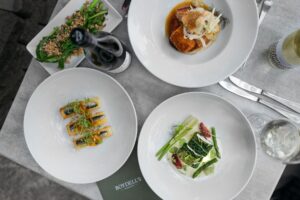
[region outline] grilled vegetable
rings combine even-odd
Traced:
[[[199,128],[201,135],[205,137],[206,138],[210,138],[211,136],[211,134],[209,130],[204,124],[202,121],[199,125]]]
[[[156,156],[160,161],[164,155],[167,154],[167,158],[176,169],[181,173],[194,178],[198,176],[202,171],[206,175],[213,173],[215,168],[215,164],[221,156],[218,147],[216,137],[216,133],[215,128],[212,128],[211,132],[205,125],[202,121],[199,123],[197,118],[190,116],[184,120],[182,124],[178,125],[175,130],[172,138],[156,153]]]
[[[218,161],[218,159],[216,158],[213,159],[207,162],[198,168],[195,173],[194,173],[192,177],[195,178],[204,170],[210,166]]]
[[[190,116],[180,125],[176,128],[173,136],[156,154],[156,155],[158,158],[158,160],[161,160],[162,158],[174,144],[186,135],[198,122],[198,121],[195,117],[191,116]]]
[[[210,144],[201,139],[201,137],[199,133],[194,133],[194,134],[191,140],[187,143],[186,143],[179,149],[178,154],[179,158],[185,163],[188,165],[193,167],[197,165],[197,163],[201,162],[202,159],[206,156],[207,156],[211,149],[212,149],[213,145]]]
[[[216,154],[217,157],[220,158],[221,158],[221,157],[217,143],[216,135],[216,131],[214,127],[211,128],[212,132],[211,130],[212,134],[212,139],[214,147]]]
[[[173,154],[172,157],[172,162],[176,167],[177,169],[181,169],[182,168],[182,164],[177,155],[178,154]]]

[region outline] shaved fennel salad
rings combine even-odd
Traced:
[[[165,155],[170,162],[178,171],[187,176],[194,178],[198,177],[200,175],[208,175],[214,173],[215,164],[221,159],[221,154],[218,145],[215,128],[208,129],[204,123],[199,121],[198,119],[192,116],[190,116],[174,129],[173,135],[171,139],[163,146],[159,150],[156,154],[157,159],[161,160]]]

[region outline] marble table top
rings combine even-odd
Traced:
[[[300,87],[299,70],[292,70],[284,71],[273,68],[269,65],[266,55],[269,45],[276,41],[286,34],[295,30],[300,27],[300,1],[294,0],[286,0],[284,1],[274,0],[274,5],[260,28],[257,41],[254,49],[248,60],[246,67],[238,71],[235,75],[250,83],[254,84],[278,95],[294,101],[300,101]],[[56,179],[41,169],[31,156],[24,139],[23,128],[23,118],[26,105],[35,88],[50,75],[33,59],[30,65],[3,126],[0,133],[0,154],[18,163],[23,166],[40,174],[66,187],[91,199],[103,199],[95,183],[80,185],[66,183]],[[139,131],[147,116],[159,103],[172,96],[181,93],[191,91],[203,91],[217,94],[231,102],[235,105],[247,116],[257,113],[263,113],[275,118],[282,117],[273,111],[257,103],[248,101],[226,91],[217,85],[196,89],[190,89],[182,88],[170,85],[156,78],[146,70],[134,55],[130,68],[121,74],[113,75],[125,88],[128,92],[132,99],[137,111],[139,126]],[[253,176],[247,186],[236,199],[241,200],[265,200],[269,199],[280,178],[282,173],[286,166],[266,156],[261,150],[259,145],[257,145],[258,151],[257,161]],[[127,21],[125,17],[123,21],[120,25],[113,33],[126,43],[130,47],[127,29]],[[54,15],[69,1],[67,0],[59,0],[53,14]],[[110,0],[113,6],[121,13],[121,5],[123,1],[119,0]],[[88,64],[84,61],[80,66],[85,66]],[[258,135],[256,137],[258,143]]]

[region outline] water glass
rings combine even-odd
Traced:
[[[253,127],[254,131],[259,132],[261,149],[269,156],[282,162],[286,164],[296,164],[300,163],[300,138],[299,129],[296,124],[286,119],[273,119],[268,116],[259,114],[255,114],[248,117]]]

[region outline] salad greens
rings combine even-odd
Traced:
[[[160,160],[166,155],[173,165],[181,172],[194,178],[198,176],[202,172],[206,175],[210,174],[214,172],[214,165],[221,157],[218,145],[217,146],[216,132],[215,128],[211,128],[211,133],[205,125],[196,118],[192,116],[189,116],[179,125],[175,128],[174,133],[171,139],[163,146],[159,150],[156,154],[157,159]]]
[[[58,63],[58,67],[63,69],[65,64],[71,55],[79,55],[82,53],[82,49],[77,46],[69,39],[69,35],[73,28],[81,27],[87,30],[92,33],[95,33],[101,30],[104,26],[105,19],[108,12],[101,0],[93,0],[92,2],[88,1],[84,3],[80,10],[78,10],[71,15],[67,17],[65,23],[59,27],[55,27],[51,34],[45,37],[41,40],[37,46],[36,51],[37,60],[41,62]]]

